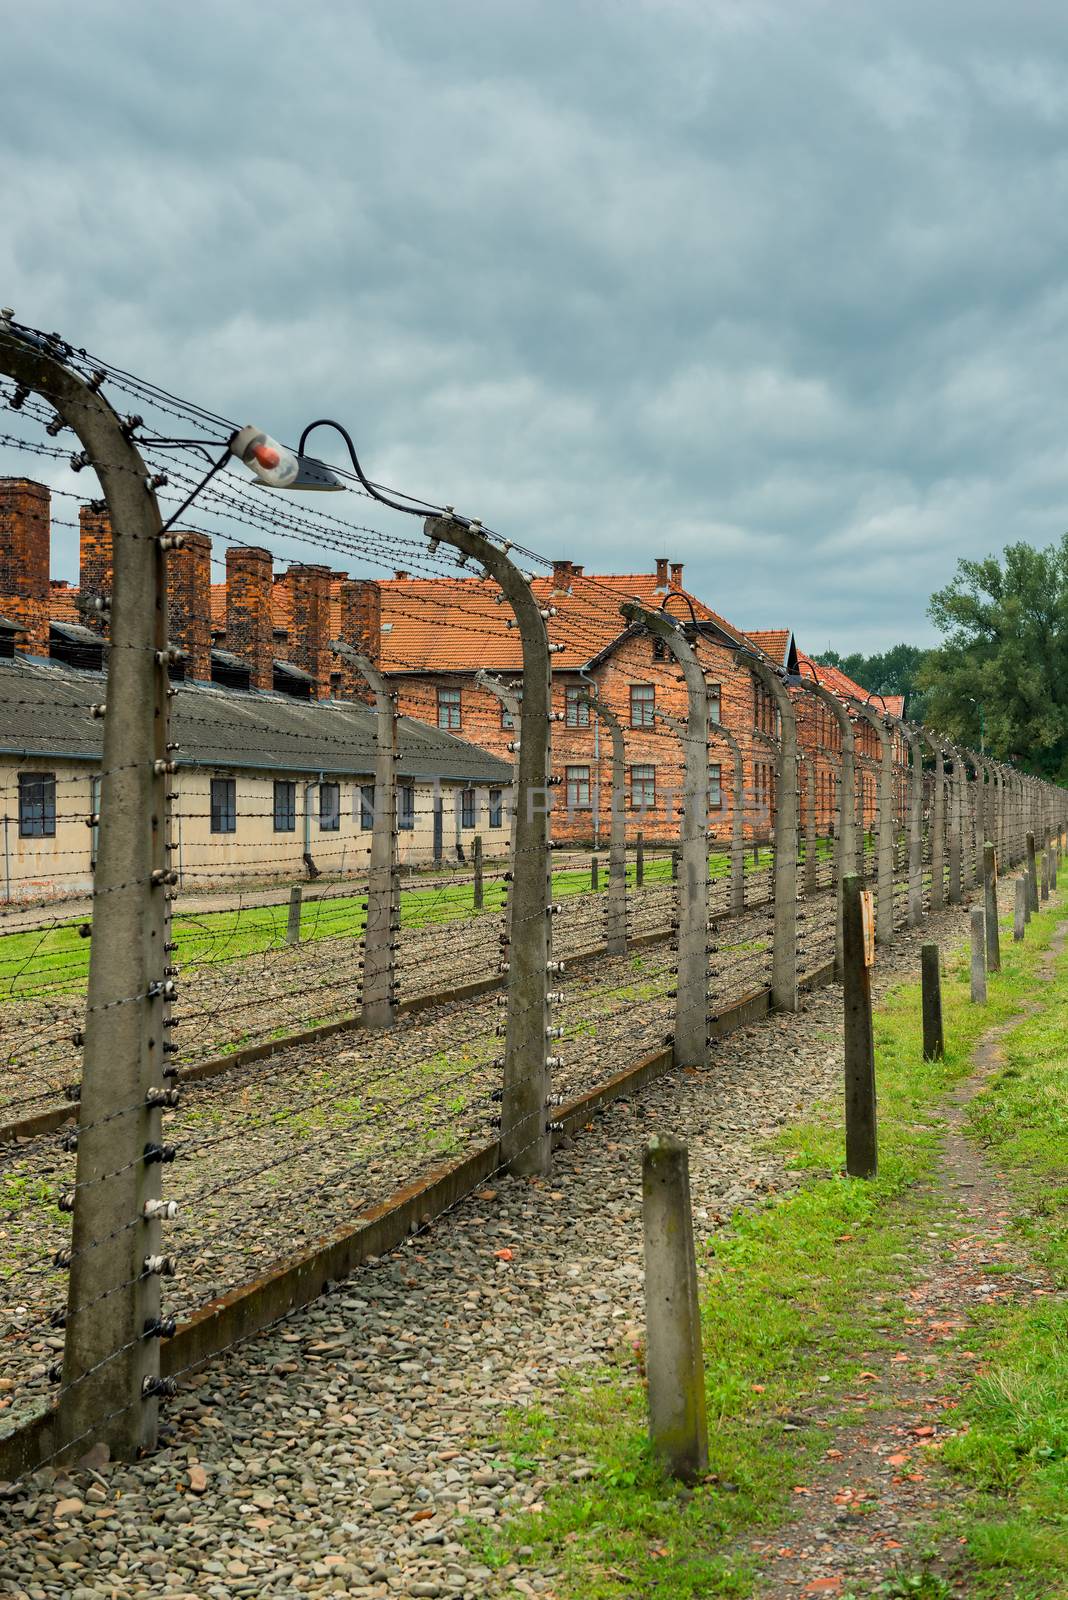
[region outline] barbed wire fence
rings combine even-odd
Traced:
[[[324,1282],[461,1198],[496,1171],[546,1174],[555,1138],[588,1122],[622,1068],[707,1065],[708,1041],[759,998],[792,1011],[801,986],[831,974],[840,944],[840,880],[858,864],[874,887],[879,943],[962,897],[980,876],[987,838],[1010,868],[1064,834],[1063,793],[923,734],[875,709],[784,673],[753,651],[730,650],[754,725],[726,727],[715,710],[724,655],[690,618],[608,597],[621,619],[678,666],[688,714],[639,723],[642,753],[659,741],[680,788],[652,805],[625,763],[633,731],[601,688],[588,684],[583,702],[610,730],[607,881],[576,857],[570,813],[588,814],[594,797],[554,767],[552,656],[562,637],[591,653],[599,635],[577,618],[555,619],[516,560],[543,560],[438,507],[411,537],[268,501],[228,470],[216,467],[191,513],[191,495],[230,424],[44,335],[0,324],[0,366],[9,408],[54,440],[57,421],[77,434],[79,468],[96,472],[111,537],[110,599],[98,596],[108,667],[76,693],[57,679],[46,691],[103,726],[100,766],[88,776],[62,776],[30,802],[52,811],[59,881],[76,892],[91,860],[92,913],[73,923],[59,904],[32,907],[34,875],[8,885],[0,923],[0,982],[18,1023],[8,1032],[2,1105],[7,1193],[0,1327],[15,1388],[0,1449],[14,1476],[102,1439],[123,1456],[156,1442],[159,1407],[185,1373],[320,1292]],[[329,733],[287,721],[287,761],[306,776],[216,789],[236,752],[210,698],[181,683],[167,616],[186,531],[255,552],[247,537],[451,578],[471,561],[509,605],[521,639],[521,669],[482,683],[503,711],[476,713],[464,731],[478,745],[511,717],[513,750],[463,783],[411,770],[420,725],[400,715],[390,679],[346,639],[327,640],[311,679],[349,672],[352,698],[333,707]],[[111,408],[104,386],[192,431],[184,445]],[[3,442],[55,460],[68,453],[26,431]],[[3,706],[28,728],[42,713],[41,693]],[[281,817],[286,844],[264,873],[265,833]],[[625,833],[632,814],[651,831],[632,866]],[[310,566],[294,586],[310,606],[327,570]],[[567,819],[566,839],[550,836],[553,813]]]

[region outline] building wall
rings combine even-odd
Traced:
[[[171,837],[176,846],[171,858],[187,891],[202,884],[239,890],[244,883],[305,878],[305,806],[310,798],[310,854],[321,874],[331,877],[364,873],[369,862],[371,830],[361,827],[360,782],[340,780],[340,826],[335,832],[321,827],[318,781],[309,786],[305,775],[278,774],[296,783],[296,817],[293,832],[274,832],[274,775],[231,769],[180,771],[174,776]],[[0,896],[11,901],[59,899],[91,893],[95,830],[89,823],[95,801],[95,764],[41,760],[0,762],[0,845]],[[467,859],[474,834],[481,834],[486,858],[505,856],[509,843],[510,788],[503,785],[501,824],[490,827],[488,785],[474,786],[473,820],[464,818],[460,784],[415,783],[414,828],[398,830],[401,865],[426,865],[433,860],[434,806],[441,799],[443,858],[455,861],[459,842]],[[56,776],[56,836],[24,839],[19,834],[19,772]],[[236,831],[212,832],[211,778],[232,778],[235,784]]]

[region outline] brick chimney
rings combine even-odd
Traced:
[[[30,480],[11,478],[0,480],[0,613],[26,630],[16,641],[19,650],[47,655],[49,634],[50,492],[46,486]]]
[[[272,690],[274,650],[272,590],[272,558],[270,552],[260,547],[232,547],[226,551],[226,648],[249,665],[250,688]]]
[[[554,559],[553,566],[552,584],[554,593],[567,593],[570,586],[570,580],[573,570],[571,561],[567,559]]]
[[[186,677],[200,681],[211,681],[211,575],[210,571],[211,541],[208,535],[197,532],[183,532],[184,547],[167,553],[168,629],[170,642],[186,652]]]
[[[311,564],[289,567],[285,577],[290,621],[288,659],[315,679],[314,698],[329,698],[332,654],[329,649],[330,629],[330,568]]]
[[[80,590],[83,598],[99,598],[110,597],[112,589],[112,530],[106,511],[94,511],[90,506],[82,505],[79,509],[80,543]]]
[[[669,581],[668,574],[669,562],[668,558],[656,558],[655,564],[656,570],[656,589],[665,591],[668,589]]]
[[[683,563],[676,562],[672,562],[670,572],[670,585],[672,589],[681,590],[683,586],[682,578],[683,572]]]

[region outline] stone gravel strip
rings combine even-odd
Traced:
[[[715,1045],[708,1071],[670,1073],[612,1109],[559,1153],[549,1180],[496,1179],[421,1236],[355,1274],[330,1295],[189,1378],[169,1410],[167,1443],[150,1462],[56,1473],[45,1467],[0,1512],[7,1549],[0,1594],[34,1600],[148,1595],[223,1600],[235,1595],[484,1596],[555,1594],[553,1567],[537,1568],[524,1548],[496,1574],[473,1558],[462,1535],[468,1521],[497,1524],[515,1510],[540,1506],[552,1478],[589,1476],[588,1462],[516,1463],[494,1447],[504,1411],[511,1406],[553,1405],[568,1377],[628,1346],[641,1332],[640,1150],[655,1129],[682,1133],[689,1142],[697,1235],[723,1226],[735,1206],[754,1205],[797,1182],[766,1144],[783,1125],[841,1089],[841,991],[830,987],[807,997],[799,1014],[774,1016]],[[920,941],[960,941],[966,918],[956,910],[899,939],[876,967],[876,990],[917,972]]]

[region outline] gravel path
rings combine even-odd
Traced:
[[[559,1153],[550,1181],[499,1179],[400,1250],[361,1270],[331,1295],[184,1382],[168,1416],[174,1430],[165,1448],[150,1462],[62,1476],[44,1468],[5,1510],[9,1560],[0,1595],[83,1599],[146,1594],[229,1600],[231,1595],[482,1596],[553,1593],[554,1572],[534,1569],[520,1551],[514,1564],[493,1575],[471,1558],[459,1534],[466,1517],[493,1524],[515,1507],[540,1504],[546,1479],[499,1457],[492,1444],[506,1406],[553,1402],[568,1375],[614,1351],[641,1330],[640,1148],[654,1129],[684,1131],[690,1144],[697,1233],[717,1228],[733,1209],[795,1182],[763,1145],[779,1126],[840,1086],[840,991],[826,988],[807,998],[801,1011],[745,1030],[714,1047],[708,1072],[669,1074],[609,1113]],[[967,923],[958,910],[897,941],[877,969],[876,989],[917,968],[920,939],[960,939]],[[580,1476],[589,1469],[577,1460],[559,1469]]]

